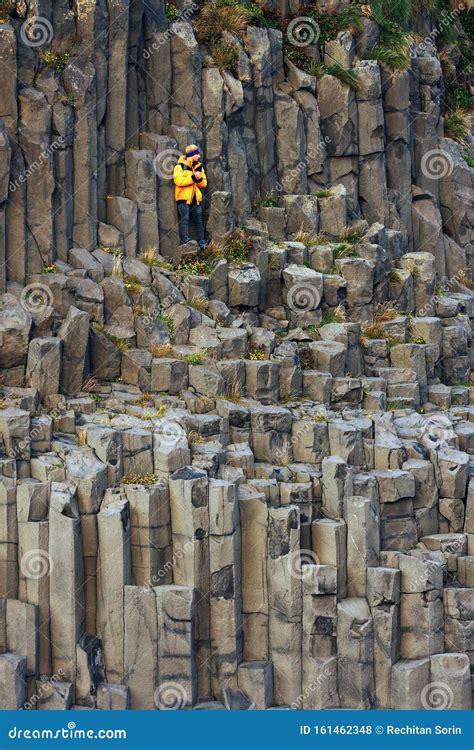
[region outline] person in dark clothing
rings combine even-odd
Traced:
[[[202,189],[207,187],[207,178],[201,162],[201,154],[199,149],[196,145],[192,144],[186,147],[184,155],[180,157],[174,168],[173,176],[175,187],[175,198],[177,205],[180,241],[182,245],[192,240],[189,231],[190,220],[194,222],[199,246],[202,250],[208,246],[205,237],[202,202],[203,198]]]

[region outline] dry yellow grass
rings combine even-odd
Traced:
[[[156,345],[151,348],[151,353],[154,358],[161,358],[178,357],[177,351],[173,348],[171,344],[167,343],[158,346]]]

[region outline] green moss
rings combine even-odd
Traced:
[[[313,193],[313,196],[322,199],[330,197],[332,193],[330,189],[323,189]]]

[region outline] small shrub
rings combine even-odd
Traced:
[[[395,308],[391,302],[385,302],[377,305],[374,315],[374,322],[379,323],[390,321],[400,317],[400,312]]]
[[[119,247],[108,247],[102,246],[101,249],[105,252],[114,256],[121,259],[123,256],[123,252],[121,248]]]
[[[387,403],[387,411],[395,411],[400,409],[403,408],[401,405],[396,402],[391,401]]]
[[[187,362],[188,364],[195,365],[202,365],[206,361],[207,355],[206,351],[202,350],[197,352],[186,354],[182,356],[182,360]]]
[[[85,380],[82,385],[81,387],[81,391],[88,392],[92,391],[93,389],[97,387],[97,382],[98,384],[97,378],[91,375],[89,375]]]
[[[311,416],[311,420],[314,422],[319,423],[327,422],[329,421],[327,413],[319,412]]]
[[[211,47],[211,60],[214,65],[221,72],[228,70],[234,74],[237,74],[239,55],[236,46],[230,43],[220,41],[215,43]]]
[[[242,385],[237,382],[233,382],[227,389],[227,393],[225,399],[237,404],[240,403],[244,395],[244,389]]]
[[[84,429],[78,429],[77,436],[77,442],[78,446],[82,447],[86,446],[87,442],[87,431]]]
[[[5,0],[4,2],[0,2],[0,23],[4,24],[10,22],[10,16],[15,10],[15,6],[16,4],[14,0]]]
[[[458,274],[458,283],[466,287],[471,290],[474,290],[474,281],[469,270],[467,269],[462,269]]]
[[[326,66],[326,74],[334,76],[354,90],[358,90],[361,85],[360,75],[354,70],[345,68],[337,63],[333,63],[333,64]]]
[[[171,344],[168,343],[160,345],[156,345],[151,348],[151,353],[153,358],[174,358],[178,357],[177,351],[173,348]]]
[[[9,403],[6,400],[2,399],[0,401],[0,410],[4,410],[8,408],[9,407]]]
[[[332,193],[330,189],[323,189],[313,193],[313,196],[322,199],[330,197]]]
[[[391,281],[389,282],[402,284],[403,282],[403,277],[401,274],[400,270],[395,268],[391,268],[389,276],[390,280]]]
[[[205,438],[203,438],[196,430],[192,430],[188,433],[187,438],[188,446],[194,446],[192,445],[200,444],[206,442]]]
[[[148,407],[153,404],[154,400],[154,398],[153,394],[144,392],[134,403],[134,405],[142,407]]]
[[[271,254],[268,259],[268,269],[273,271],[281,269],[280,268],[280,260],[277,255]]]
[[[128,344],[126,340],[115,336],[111,334],[106,334],[110,341],[118,348],[121,353],[128,351]]]
[[[112,275],[121,278],[125,277],[124,276],[123,272],[122,259],[122,255],[115,255],[114,258],[112,271]]]
[[[165,14],[167,19],[170,24],[175,21],[179,18],[180,14],[178,8],[174,4],[170,3],[166,3],[165,8]]]
[[[467,164],[472,168],[474,168],[474,156],[468,155],[463,157]]]
[[[143,286],[139,279],[134,275],[124,275],[123,280],[124,278],[124,284],[126,288],[130,293],[135,294],[143,292]]]
[[[247,359],[254,361],[263,361],[268,359],[266,351],[264,347],[259,347],[255,345],[250,345],[249,351],[247,355]]]
[[[150,267],[154,267],[159,265],[159,260],[157,257],[156,249],[150,246],[144,249],[139,256],[139,260]]]
[[[240,265],[248,261],[249,254],[253,245],[253,240],[252,235],[241,229],[233,232],[225,238],[225,247],[224,251],[226,260],[230,263],[237,265]]]
[[[318,327],[321,327],[328,324],[335,323],[343,324],[347,319],[347,315],[346,311],[342,305],[338,305],[334,310],[328,310],[323,313],[321,322]]]
[[[377,61],[385,64],[393,70],[406,70],[410,65],[410,58],[408,52],[408,47],[400,48],[396,49],[379,45],[377,45],[374,49],[365,53],[364,59]]]
[[[188,301],[188,305],[192,307],[202,314],[206,314],[209,310],[209,300],[201,294],[196,294]]]
[[[193,275],[208,276],[212,272],[213,268],[213,264],[205,261],[200,258],[194,258],[190,259],[181,260],[176,269],[181,272],[186,273]]]
[[[51,264],[43,265],[42,272],[42,274],[49,274],[56,273],[57,271],[55,263]]]
[[[68,63],[69,59],[69,54],[67,53],[60,54],[55,52],[51,50],[47,50],[42,53],[41,57],[45,63],[53,67],[58,73],[62,73]]]
[[[445,93],[446,106],[451,111],[472,109],[474,105],[474,99],[472,96],[468,87],[460,83],[453,83],[448,81],[446,84]],[[471,59],[470,65],[472,66],[472,50],[466,51],[466,57],[470,57]],[[456,69],[453,75],[457,75]],[[469,71],[463,71],[467,73]]]
[[[168,315],[162,313],[157,316],[158,320],[160,320],[166,324],[167,326],[169,335],[172,336],[174,331],[174,325],[172,317]]]
[[[300,363],[301,369],[306,370],[313,369],[313,362],[310,349],[305,347],[300,354]]]
[[[128,474],[122,478],[122,484],[131,485],[135,484],[142,485],[149,485],[154,484],[159,481],[159,477],[154,474],[147,474],[143,475],[135,474]]]
[[[334,260],[349,258],[356,258],[360,256],[356,248],[352,244],[348,243],[340,243],[334,248],[333,255]]]
[[[405,343],[410,344],[427,344],[426,340],[422,337],[415,337],[407,336],[405,340]]]
[[[255,206],[257,209],[262,208],[272,208],[279,207],[280,205],[278,197],[272,191],[266,195],[262,197],[258,197],[255,202]]]
[[[445,136],[450,138],[462,144],[466,139],[470,130],[470,123],[469,116],[460,108],[447,114],[444,119],[444,126]]]
[[[76,95],[71,92],[68,93],[60,98],[61,103],[72,108],[75,108],[76,104]]]
[[[194,20],[194,27],[199,41],[212,47],[212,44],[219,41],[223,32],[227,31],[238,36],[242,36],[250,24],[252,17],[252,13],[243,4],[236,2],[229,2],[229,0],[207,0],[202,6],[199,14]]]
[[[413,281],[418,281],[420,278],[420,270],[418,266],[415,261],[411,261],[408,266],[408,269],[412,277]]]
[[[300,242],[308,248],[314,247],[320,245],[324,245],[328,240],[325,236],[312,234],[310,232],[306,232],[300,229],[293,237],[293,241]]]

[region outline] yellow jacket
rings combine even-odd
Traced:
[[[197,204],[201,204],[203,196],[200,188],[205,188],[207,185],[207,178],[201,164],[197,162],[189,166],[186,159],[183,155],[178,161],[174,168],[173,176],[175,187],[175,200],[178,202],[184,202],[192,204],[195,197]],[[199,182],[194,176],[196,171],[201,173],[202,178]]]

